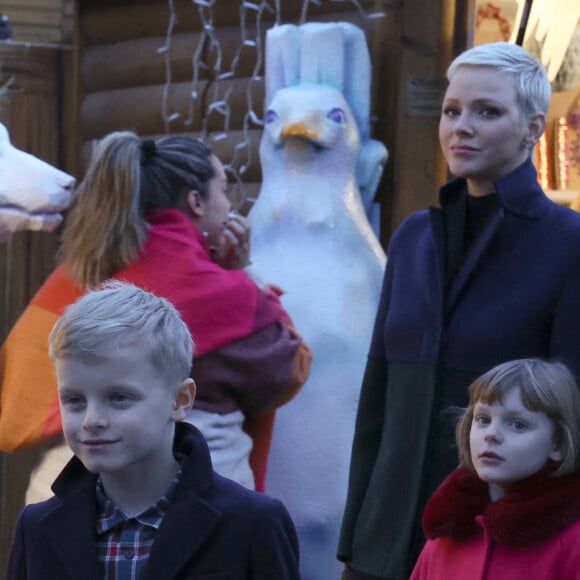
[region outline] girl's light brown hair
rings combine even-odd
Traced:
[[[215,174],[210,147],[193,138],[178,136],[143,141],[132,131],[110,133],[97,144],[84,178],[75,192],[63,233],[60,257],[66,264],[71,278],[83,287],[93,286],[107,279],[136,260],[147,238],[148,230],[145,214],[148,210],[174,208],[183,209],[185,194],[195,189],[206,198],[208,182]]]
[[[520,359],[501,364],[493,368],[474,381],[469,388],[470,401],[468,407],[457,425],[456,436],[461,464],[474,469],[470,449],[470,433],[472,425],[474,407],[479,401],[488,404],[501,403],[506,393],[515,388],[519,389],[523,404],[531,411],[539,411],[545,413],[554,425],[556,444],[562,455],[562,459],[553,475],[558,476],[577,472],[580,468],[580,393],[574,377],[564,364],[556,362],[549,362],[538,359]]]

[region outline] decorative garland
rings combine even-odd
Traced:
[[[488,2],[486,6],[481,8],[477,11],[475,29],[478,30],[483,20],[487,19],[496,20],[499,22],[499,26],[502,37],[505,41],[509,40],[511,33],[511,28],[509,22],[501,14],[501,8],[489,2]]]
[[[535,158],[535,163],[537,170],[538,180],[543,190],[553,189],[553,185],[551,182],[551,175],[552,171],[548,140],[546,133],[544,132],[540,138],[534,150]]]
[[[559,189],[568,189],[569,183],[569,168],[568,145],[568,124],[565,117],[560,117],[558,121],[556,130],[557,134],[557,183]]]
[[[580,99],[578,96],[572,104],[566,116],[566,122],[568,126],[568,132],[571,128],[574,133],[574,138],[570,139],[571,135],[568,135],[568,156],[569,165],[575,168],[579,176],[580,174]]]

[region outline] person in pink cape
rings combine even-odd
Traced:
[[[65,308],[92,287],[110,278],[126,281],[166,298],[176,306],[192,334],[196,347],[192,376],[197,384],[196,404],[187,419],[199,428],[207,439],[215,470],[251,489],[263,491],[267,459],[275,409],[295,396],[309,374],[311,353],[281,305],[276,291],[269,287],[259,288],[242,269],[249,263],[249,227],[244,217],[230,215],[226,173],[220,161],[203,142],[189,137],[176,136],[144,141],[132,132],[116,132],[104,137],[98,144],[84,178],[74,196],[63,233],[60,266],[45,282],[9,335],[3,349],[5,368],[1,386],[0,449],[13,451],[59,436],[61,429],[56,390],[46,346],[50,328]],[[25,405],[30,410],[25,417],[17,411]]]

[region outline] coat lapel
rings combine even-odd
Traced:
[[[53,546],[55,553],[60,560],[70,579],[99,580],[99,574],[96,550],[96,527],[95,481],[94,477],[88,476],[74,493],[68,494],[61,504],[44,516],[40,522],[41,529]]]
[[[446,241],[444,217],[443,211],[439,208],[431,206],[429,210],[433,240],[435,257],[437,266],[438,277],[438,289],[440,298],[444,296],[445,286],[446,256]]]
[[[202,499],[203,493],[214,485],[214,475],[206,442],[200,432],[190,425],[177,423],[175,449],[186,456],[182,465],[183,479],[176,495],[163,519],[156,538],[142,580],[172,579],[202,546],[221,520],[222,514]],[[55,553],[67,575],[61,580],[100,580],[96,549],[96,475],[87,472],[78,458],[73,457],[53,485],[53,490],[60,502],[40,520],[41,530],[53,547]]]
[[[157,580],[161,578],[168,580],[175,578],[187,562],[199,551],[220,521],[222,517],[221,513],[199,498],[191,496],[187,499],[173,503],[165,515],[155,540],[142,580]]]
[[[156,536],[142,580],[157,580],[161,578],[168,580],[175,578],[183,567],[202,547],[222,518],[221,512],[202,499],[204,492],[210,490],[214,484],[214,475],[206,442],[200,432],[193,427],[184,423],[176,423],[175,450],[185,455],[182,465],[182,478],[175,497],[169,506]]]

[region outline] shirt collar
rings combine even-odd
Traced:
[[[130,516],[117,506],[106,496],[100,475],[97,479],[96,488],[97,511],[96,524],[97,534],[103,534],[121,525],[126,521],[132,519],[137,521],[143,525],[158,529],[170,503],[175,495],[176,489],[182,477],[181,468],[165,493],[158,501],[147,508],[141,513],[135,516]]]

